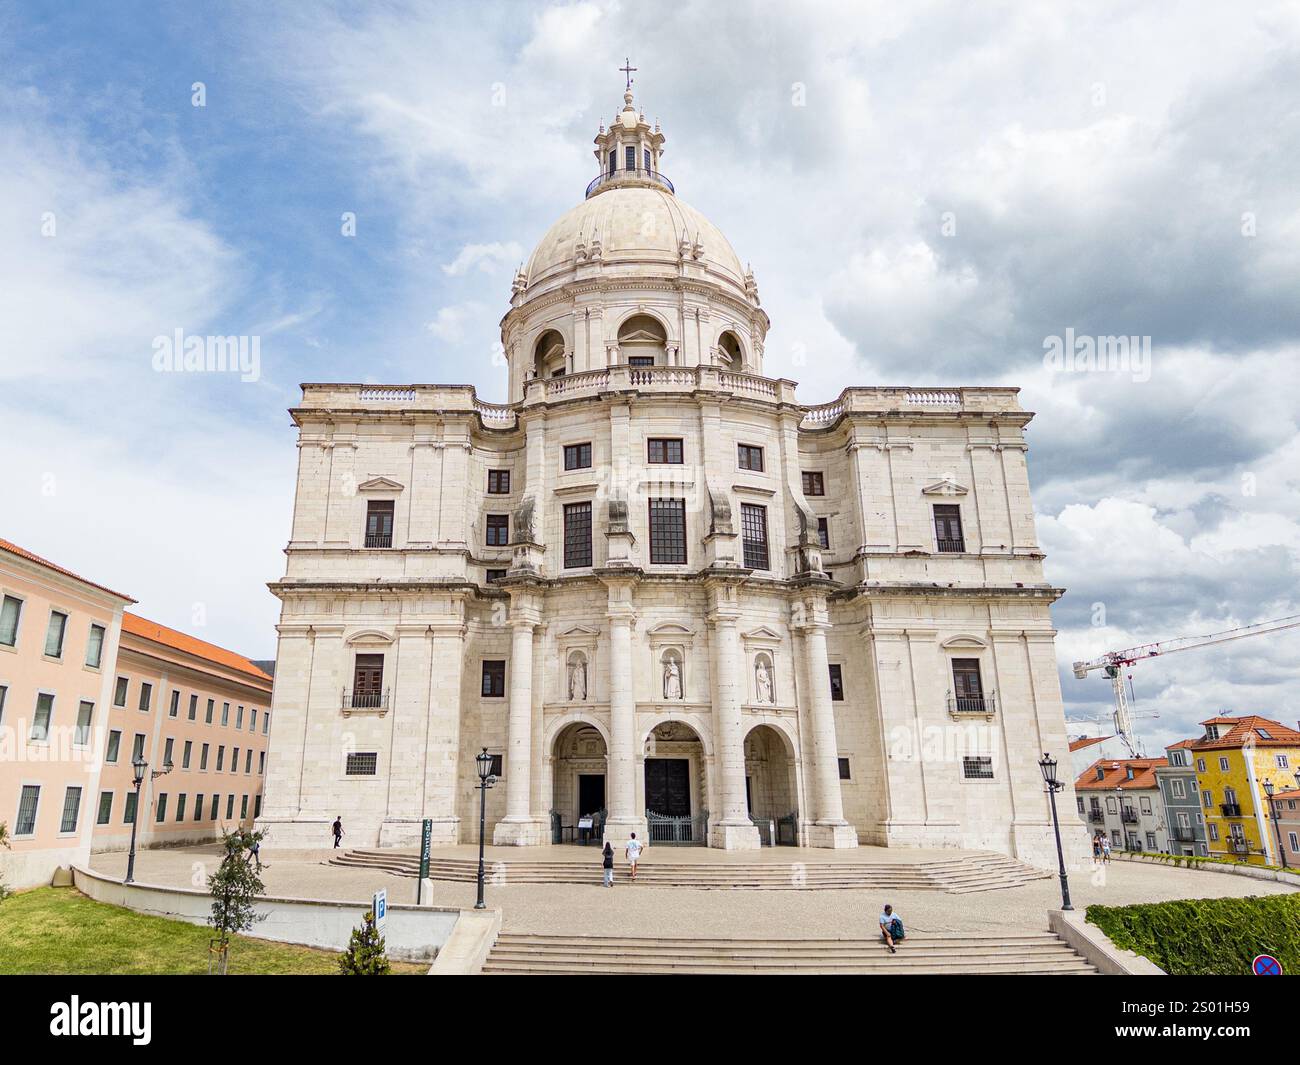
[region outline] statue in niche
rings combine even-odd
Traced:
[[[580,656],[576,656],[569,661],[568,668],[568,700],[574,702],[581,702],[587,699],[587,668],[585,659]]]
[[[771,704],[775,702],[773,690],[772,678],[765,659],[760,657],[756,667],[757,702]]]
[[[683,697],[682,693],[681,674],[680,668],[675,657],[669,656],[664,660],[663,681],[663,692],[665,700],[681,700]]]

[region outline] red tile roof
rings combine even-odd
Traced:
[[[1075,783],[1075,790],[1107,790],[1152,789],[1158,786],[1154,771],[1156,767],[1167,765],[1166,758],[1144,758],[1140,759],[1099,759],[1079,776]],[[1134,777],[1130,781],[1127,771],[1130,766],[1134,769]],[[1097,779],[1097,768],[1103,768],[1103,779]]]
[[[1210,740],[1203,737],[1189,742],[1188,747],[1197,750],[1229,749],[1242,747],[1249,738],[1255,746],[1274,747],[1300,747],[1300,732],[1274,720],[1255,715],[1246,715],[1238,717],[1221,716],[1205,720],[1202,724],[1232,725],[1229,730],[1221,734],[1218,740]],[[1268,737],[1259,736],[1260,728],[1269,733]]]
[[[1300,788],[1275,792],[1273,799],[1278,800],[1287,799],[1291,800],[1300,799]]]
[[[73,572],[4,539],[0,539],[0,550],[6,551],[48,569],[125,600],[130,603],[135,603],[136,599],[87,579]]]
[[[272,678],[242,655],[157,623],[127,612],[123,617],[123,632],[196,656],[245,674],[268,685],[272,684]]]
[[[1112,738],[1111,736],[1101,736],[1099,737],[1082,737],[1069,742],[1069,752],[1073,753]]]

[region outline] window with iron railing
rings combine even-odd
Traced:
[[[957,713],[990,713],[994,710],[993,693],[986,694],[983,690],[979,659],[958,658],[952,660],[953,691],[949,697],[949,711]]]
[[[393,500],[370,500],[367,505],[366,528],[364,546],[368,548],[392,548],[394,505]]]
[[[937,550],[942,553],[959,553],[966,551],[962,527],[960,509],[959,505],[937,504],[932,507]]]
[[[770,567],[766,513],[766,508],[760,504],[741,504],[743,561],[746,568],[767,571]]]
[[[649,499],[650,559],[651,564],[684,564],[687,560],[685,502],[682,498]]]
[[[588,501],[564,505],[564,568],[586,567],[592,565],[592,504]]]

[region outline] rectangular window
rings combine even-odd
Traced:
[[[219,772],[223,769],[225,753],[225,745],[219,745],[217,751],[217,756],[215,770]]]
[[[270,711],[268,709],[263,716],[263,724],[262,731],[263,735],[269,734]]]
[[[592,467],[592,446],[590,442],[577,444],[564,446],[563,452],[564,466],[565,471]]]
[[[837,663],[830,663],[829,671],[831,699],[834,701],[844,701],[844,689],[842,673],[842,666]]]
[[[829,519],[824,517],[817,518],[818,540],[820,547],[824,550],[829,550],[830,546],[829,539]]]
[[[210,745],[207,743],[202,743],[200,753],[200,763],[199,768],[201,772],[207,770]]]
[[[962,659],[952,659],[952,668],[954,692],[954,709],[958,712],[985,712],[987,706],[982,690],[980,667],[978,659]]]
[[[353,689],[350,702],[352,707],[369,708],[382,707],[383,700],[384,655],[380,653],[356,654],[354,666]]]
[[[71,833],[76,832],[82,788],[78,786],[68,786],[65,792],[65,798],[60,825],[60,833]]]
[[[246,749],[245,766],[244,770],[245,774],[251,774],[253,750],[250,748]]]
[[[163,763],[164,767],[173,762],[174,738],[167,738],[165,742]]]
[[[364,547],[369,548],[391,548],[393,540],[394,500],[369,500],[367,506]]]
[[[195,721],[197,717],[198,694],[191,694],[188,705],[187,718],[190,721]]]
[[[186,793],[181,793],[178,797],[177,805],[176,822],[184,822],[187,798]]]
[[[38,694],[29,737],[32,741],[48,742],[49,730],[54,702],[54,695],[47,693]]]
[[[499,779],[503,777],[503,754],[490,754],[491,762],[489,768],[489,774],[494,777]]]
[[[687,557],[685,500],[672,498],[653,499],[649,500],[650,558],[651,564],[686,564]]]
[[[78,713],[74,736],[74,744],[78,746],[86,746],[90,741],[94,706],[92,702],[82,700],[79,704]]]
[[[758,570],[768,570],[770,566],[769,562],[766,508],[762,505],[743,503],[741,507],[742,526],[743,562],[746,568]]]
[[[116,707],[125,707],[127,702],[129,682],[127,677],[118,677],[116,680],[113,705]]]
[[[509,540],[508,515],[490,514],[486,516],[486,546],[508,546]]]
[[[146,712],[150,711],[151,701],[152,685],[148,683],[142,682],[140,686],[139,707],[140,711]]]
[[[608,171],[610,175],[614,174],[616,170],[617,158],[616,152],[612,151],[608,153]]]
[[[99,825],[105,825],[110,824],[113,795],[113,791],[103,791],[100,797],[96,823]]]
[[[241,705],[237,707],[235,728],[238,730],[242,729],[243,725],[244,711],[245,707]]]
[[[483,697],[500,698],[505,696],[505,670],[506,664],[504,660],[483,660],[482,665],[481,693]]]
[[[228,726],[230,705],[228,702],[223,702],[220,724],[222,728]]]
[[[1219,762],[1219,767],[1221,771],[1225,772],[1229,771],[1229,761],[1227,757],[1220,757]]]
[[[183,747],[182,762],[182,769],[190,769],[192,750],[192,741],[186,740]]]
[[[502,579],[506,576],[507,570],[493,568],[485,570],[485,580],[489,583],[493,583]]]
[[[1300,849],[1300,840],[1298,840],[1297,833],[1293,832],[1289,832],[1288,834],[1290,850],[1294,852]]]
[[[643,149],[643,158],[644,168],[648,173],[651,169],[651,154],[649,149]]]
[[[180,692],[174,689],[171,694],[171,698],[169,707],[168,716],[173,718],[178,716]]]
[[[655,364],[655,357],[642,355],[640,356],[630,356],[628,360],[628,366],[638,368],[653,367]]]
[[[105,758],[106,762],[112,764],[116,764],[119,757],[121,738],[122,734],[120,730],[111,730],[109,734]]]
[[[377,752],[357,752],[346,755],[345,774],[349,776],[373,776],[377,774]]]
[[[23,602],[15,597],[5,595],[0,606],[0,644],[11,647],[15,647]]]
[[[258,771],[259,775],[264,775],[265,769],[265,763],[266,753],[264,750],[258,752]]]
[[[239,762],[240,748],[235,746],[232,750],[231,765],[230,771],[236,774],[239,770]]]
[[[126,795],[124,806],[124,824],[133,824],[135,821],[138,798],[138,794],[130,790]]]
[[[992,756],[963,756],[963,775],[965,779],[993,779]]]
[[[205,724],[211,725],[213,721],[215,701],[212,699],[208,699],[207,701],[205,713]]]
[[[1279,754],[1275,756],[1276,760],[1276,767],[1284,769],[1289,768],[1288,756],[1284,754]]]
[[[255,796],[254,809],[254,818],[260,818],[262,805],[262,796],[260,793]]]
[[[1205,773],[1207,770],[1205,759],[1199,758],[1197,761],[1197,768],[1199,773]]]
[[[564,505],[564,568],[584,567],[592,565],[592,509],[590,501]]]
[[[211,797],[211,809],[209,819],[214,821],[217,819],[219,812],[219,800],[220,796],[214,793]]]
[[[675,438],[650,438],[647,442],[647,461],[651,464],[680,464],[684,463],[683,450],[683,440]]]
[[[132,762],[143,760],[144,747],[146,738],[144,734],[136,733],[133,738]]]
[[[193,819],[196,821],[201,821],[203,816],[204,797],[201,793],[196,795],[196,799],[194,809],[194,815]]]
[[[740,469],[763,473],[764,467],[763,447],[742,444],[738,444],[738,461]]]
[[[258,710],[254,708],[250,708],[250,733],[256,733],[257,729],[257,722]]]
[[[91,624],[89,632],[85,665],[98,670],[101,664],[104,638],[106,631],[104,627],[97,624]]]
[[[15,836],[25,836],[34,834],[40,791],[40,787],[35,785],[26,785],[22,788],[14,832]]]
[[[240,816],[241,820],[246,820],[248,812],[248,795],[244,794],[241,798]]]
[[[235,795],[231,794],[227,797],[226,817],[228,820],[233,818],[234,804]]]
[[[492,494],[510,494],[510,477],[511,471],[507,469],[493,469],[488,471],[487,493]]]
[[[49,620],[44,654],[48,657],[61,658],[63,651],[63,644],[67,621],[67,615],[58,611],[52,611]]]
[[[156,822],[161,823],[165,821],[168,797],[166,793],[159,793],[156,805]]]
[[[8,687],[0,684],[0,723],[3,723],[5,705],[7,701]]]
[[[939,552],[961,553],[965,551],[959,505],[936,505],[932,508],[937,548]]]
[[[636,169],[636,146],[625,146],[625,170],[632,171]]]
[[[1185,798],[1185,793],[1184,782],[1180,779],[1175,778],[1171,780],[1171,790],[1173,798]]]
[[[1219,833],[1217,824],[1211,823],[1207,825],[1210,842],[1218,842],[1219,838]]]
[[[823,472],[815,471],[806,471],[802,473],[802,490],[806,496],[825,496]]]
[[[850,760],[846,757],[838,757],[838,774],[840,780],[851,780]]]

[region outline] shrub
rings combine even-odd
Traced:
[[[1172,975],[1249,975],[1253,958],[1260,954],[1271,954],[1281,962],[1284,972],[1300,972],[1300,894],[1258,897],[1185,900],[1114,907],[1092,905],[1087,908],[1086,919],[1104,932],[1118,947],[1138,952]]]
[[[352,930],[349,946],[339,958],[340,973],[344,975],[390,975],[390,970],[384,938],[379,934],[371,910],[364,914],[362,927]]]

